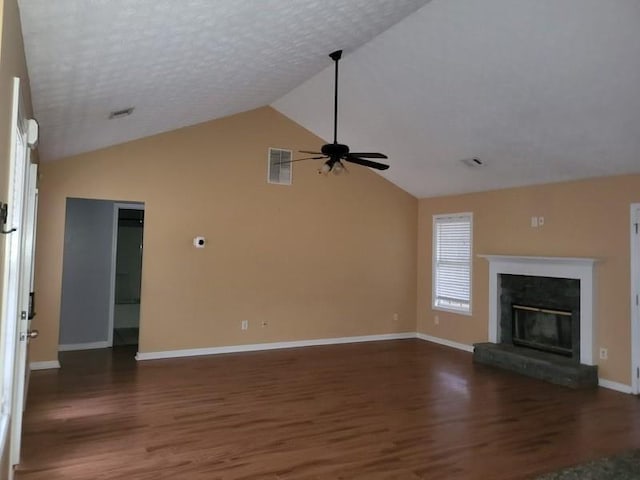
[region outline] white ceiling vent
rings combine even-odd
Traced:
[[[292,151],[288,150],[273,148],[269,148],[268,163],[268,170],[267,181],[272,184],[291,185],[292,181]]]
[[[114,111],[112,111],[109,115],[109,119],[117,119],[126,117],[132,114],[134,107],[130,107],[125,109]]]
[[[465,159],[459,160],[468,167],[473,168],[477,168],[484,167],[485,163],[481,160],[477,158],[469,158]]]

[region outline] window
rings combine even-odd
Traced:
[[[472,255],[472,213],[460,213],[447,215],[434,215],[433,220],[433,290],[432,295],[434,308],[469,314],[471,313],[471,277]]]

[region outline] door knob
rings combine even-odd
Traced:
[[[27,332],[27,334],[26,334],[28,338],[33,339],[37,338],[39,335],[39,331],[35,329]]]

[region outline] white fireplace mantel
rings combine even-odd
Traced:
[[[587,365],[595,365],[595,323],[594,310],[595,292],[594,265],[599,260],[592,258],[559,257],[518,256],[502,255],[477,255],[489,261],[489,327],[488,336],[490,342],[496,343],[500,342],[500,298],[499,275],[504,274],[537,276],[548,277],[578,279],[580,283],[580,363]]]

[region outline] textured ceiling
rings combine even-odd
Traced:
[[[434,0],[343,59],[341,63],[341,107],[338,139],[359,151],[382,151],[389,155],[391,168],[381,174],[417,197],[424,197],[607,175],[640,172],[640,1],[634,0]],[[331,138],[331,104],[332,72],[330,67],[272,104],[276,108],[323,138]],[[471,169],[459,161],[477,156],[485,162],[485,167]]]
[[[330,64],[327,54],[336,49],[353,50],[425,4],[428,0],[77,0],[19,0],[23,32],[35,114],[41,125],[40,158],[47,161],[268,105]],[[135,106],[134,114],[124,119],[108,120],[109,112]]]
[[[418,197],[483,190],[605,175],[640,172],[640,2],[636,0],[198,0],[19,0],[35,111],[42,128],[41,157],[47,161],[270,104],[323,138],[331,138],[333,78],[328,53],[341,47],[346,51],[341,64],[340,140],[355,149],[387,152],[391,168],[381,175]],[[136,106],[132,116],[115,121],[106,120],[110,111]],[[472,170],[459,161],[477,156],[486,166]]]

